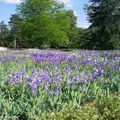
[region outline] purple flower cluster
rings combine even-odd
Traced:
[[[51,74],[46,71],[39,71],[38,69],[34,69],[29,76],[27,76],[29,75],[25,76],[25,78],[27,81],[27,85],[31,90],[33,95],[36,95],[37,93],[37,91],[39,87],[44,88],[42,89],[46,92],[50,92],[51,91],[53,95],[57,95],[60,91],[61,86],[61,82],[62,80],[59,73],[57,73],[53,76],[51,76]]]
[[[110,52],[110,54],[106,54],[106,52],[99,53],[101,52],[97,51],[83,51],[79,54],[70,54],[63,52],[56,52],[58,53],[48,52],[47,51],[43,53],[39,53],[32,54],[32,60],[36,62],[37,63],[35,67],[40,69],[35,69],[23,78],[27,81],[27,83],[26,87],[28,87],[31,91],[33,95],[36,95],[39,89],[46,93],[46,92],[51,94],[52,95],[57,95],[62,91],[62,87],[70,86],[74,86],[81,87],[81,85],[83,89],[82,90],[85,94],[87,90],[87,88],[85,88],[91,81],[91,83],[95,82],[100,78],[104,77],[105,75],[105,70],[110,70],[120,71],[120,65],[119,67],[120,62],[120,58],[119,54],[114,55],[112,56]],[[15,84],[22,83],[22,77],[24,72],[22,69],[18,72],[14,72],[9,75],[7,80],[6,83],[8,84],[10,83]],[[41,65],[41,68],[39,68],[39,63],[43,63]],[[11,59],[11,57],[9,58],[9,57],[6,59]]]
[[[104,70],[100,68],[93,68],[93,72],[91,76],[89,77],[94,81],[96,81],[98,77],[100,77],[104,76]]]
[[[75,69],[71,69],[70,67],[66,67],[65,69],[65,73],[66,73],[68,77],[67,84],[70,85],[87,85],[92,79],[92,81],[96,81],[99,77],[103,77],[104,75],[104,70],[101,68],[94,68],[91,70],[86,71],[88,72],[84,71],[74,72],[77,70]]]
[[[23,67],[19,72],[14,72],[8,75],[8,78],[5,83],[8,84],[18,84],[22,83],[22,76],[24,72],[24,71]]]
[[[71,55],[73,56],[68,57],[68,61],[71,62],[76,62],[78,59],[76,55]]]
[[[66,61],[67,57],[67,53],[54,53],[54,54],[49,52],[45,54],[43,54],[39,53],[41,54],[36,53],[38,54],[33,54],[32,57],[32,59],[36,62],[40,63],[47,62],[50,64],[54,64],[53,65],[63,61]]]
[[[22,62],[29,59],[27,58],[29,57],[23,57],[9,56],[3,56],[1,57],[0,58],[0,63],[5,63],[18,62]]]
[[[27,74],[24,78],[27,80],[27,85],[31,90],[33,95],[35,95],[37,92],[38,87],[42,85],[44,83],[42,82],[49,81],[49,79],[50,79],[48,74],[46,73],[41,73],[38,69],[34,69],[34,71],[33,69],[29,77]],[[45,85],[45,89],[48,89],[48,85],[49,86],[47,82]]]

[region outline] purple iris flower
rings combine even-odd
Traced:
[[[54,95],[54,96],[59,94],[61,90],[61,87],[59,86],[55,88],[52,94]]]

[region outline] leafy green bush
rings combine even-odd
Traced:
[[[72,105],[67,106],[63,107],[63,108],[60,112],[56,112],[46,113],[42,114],[40,118],[38,119],[40,120],[44,120],[42,119],[46,120],[50,119],[48,120],[88,120],[92,119],[93,120],[97,120],[99,118],[97,109],[94,107],[94,103],[89,103],[85,105],[78,108],[76,108]]]
[[[97,101],[96,108],[97,108],[100,115],[100,118],[103,120],[119,120],[120,118],[120,94],[117,94],[112,96],[106,97],[101,97],[101,100],[100,97]]]
[[[63,107],[63,109],[59,112],[50,112],[42,114],[40,118],[37,120],[119,120],[120,116],[120,94],[116,94],[118,95],[109,96],[109,97],[104,96],[100,98],[94,102],[87,103],[78,108],[76,108],[72,105]]]

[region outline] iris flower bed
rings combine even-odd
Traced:
[[[0,119],[9,120],[13,119],[24,120],[30,119],[32,120],[36,119],[40,119],[44,113],[55,112],[61,112],[65,106],[71,106],[77,109],[84,105],[84,104],[94,102],[100,98],[104,97],[108,98],[115,94],[120,92],[120,51],[73,51],[69,52],[55,51],[47,51],[49,50],[39,51],[40,50],[32,52],[28,51],[8,51],[0,53]]]

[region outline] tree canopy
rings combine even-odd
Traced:
[[[2,46],[6,46],[7,42],[6,40],[9,34],[9,30],[7,25],[2,21],[1,23],[0,21],[0,45]]]
[[[120,1],[118,0],[90,0],[91,4],[92,5],[87,5],[86,8],[88,16],[88,19],[91,24],[91,26],[89,28],[91,34],[91,38],[90,43],[93,48],[93,45],[95,49],[119,49],[120,47]]]
[[[25,37],[28,41],[30,43],[31,47],[41,47],[41,45],[48,44],[49,46],[58,47],[65,47],[68,45],[69,41],[68,34],[70,27],[70,21],[68,16],[66,16],[66,12],[64,8],[64,5],[55,1],[55,0],[34,0],[25,0],[25,1],[21,3],[18,7],[18,14],[20,17],[21,18],[22,32]]]
[[[57,1],[59,0],[23,0],[22,3],[17,6],[17,10],[16,14],[11,15],[10,22],[9,20],[9,25],[7,25],[3,22],[0,23],[0,45],[3,46],[18,48],[41,48],[45,46],[53,48],[70,48],[91,49],[120,49],[120,0],[90,0],[90,4],[85,6],[85,9],[88,16],[88,20],[91,24],[88,29],[82,28],[77,27],[77,18],[75,15],[73,10],[66,10],[64,4],[60,2]]]

